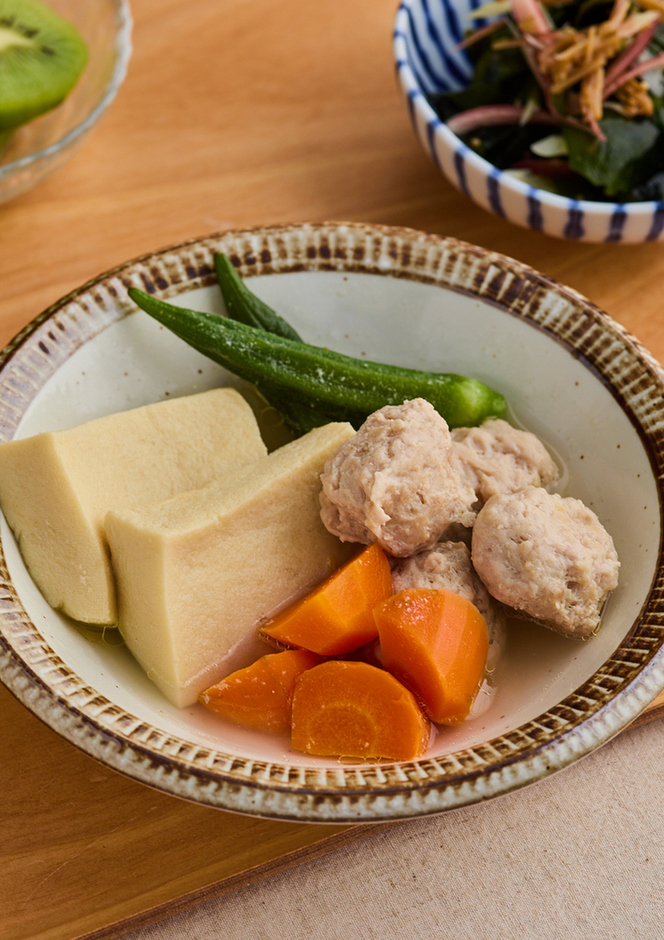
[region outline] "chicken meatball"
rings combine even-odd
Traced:
[[[546,486],[556,480],[559,474],[558,468],[544,445],[533,433],[515,428],[502,419],[490,419],[478,427],[455,429],[452,433],[455,457],[460,463],[462,472],[475,490],[479,507],[493,495],[518,491],[529,485]]]
[[[321,518],[328,530],[344,541],[353,541],[367,544],[376,540],[391,556],[402,557],[433,546],[451,524],[472,525],[476,514],[470,509],[476,498],[472,486],[460,476],[452,457],[452,439],[447,423],[426,400],[415,399],[398,406],[387,406],[369,416],[357,432],[328,460],[322,475]]]
[[[608,594],[617,586],[619,563],[613,541],[595,514],[578,499],[552,494],[541,487],[530,486],[517,493],[496,495],[489,498],[478,514],[472,536],[472,559],[475,569],[492,596],[503,603],[524,613],[569,636],[584,637],[593,633],[599,626],[601,610]]]
[[[407,588],[447,589],[471,601],[478,609],[486,621],[490,644],[487,660],[487,669],[490,673],[495,668],[505,643],[505,625],[501,610],[491,597],[472,566],[470,550],[466,542],[447,541],[436,544],[433,548],[399,560],[393,565],[392,580],[395,593]]]

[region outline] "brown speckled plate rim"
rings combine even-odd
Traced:
[[[108,766],[161,791],[202,804],[237,812],[287,820],[336,823],[381,821],[437,813],[475,803],[525,786],[565,767],[602,745],[636,718],[664,688],[664,610],[662,548],[660,544],[652,588],[640,614],[618,649],[588,681],[547,712],[488,742],[452,754],[408,763],[327,767],[268,763],[211,750],[149,726],[91,689],[52,652],[26,614],[12,584],[0,545],[0,679],[26,707],[64,738]],[[664,467],[664,371],[632,335],[578,293],[508,257],[453,239],[403,228],[343,222],[319,222],[221,232],[147,254],[95,278],[53,305],[22,330],[0,354],[0,376],[5,394],[0,402],[0,438],[10,438],[28,404],[44,383],[77,348],[135,308],[126,298],[126,289],[133,285],[167,297],[215,282],[211,252],[226,250],[244,277],[302,270],[345,270],[400,277],[451,287],[496,305],[550,335],[581,360],[608,386],[642,439],[657,485],[661,531]],[[8,383],[13,367],[20,369],[22,383]],[[26,391],[26,377],[35,383]]]

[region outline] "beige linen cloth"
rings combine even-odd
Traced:
[[[427,819],[403,822],[318,858],[124,936],[124,940],[403,940],[639,940],[664,939],[664,719],[660,720],[629,730],[577,764],[529,788],[482,804]]]

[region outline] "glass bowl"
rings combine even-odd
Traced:
[[[0,151],[0,203],[6,202],[24,193],[57,169],[69,158],[84,137],[95,125],[114,98],[125,76],[131,52],[131,14],[126,0],[48,0],[50,6],[76,26],[88,44],[89,60],[81,77],[71,93],[60,106],[17,129]]]

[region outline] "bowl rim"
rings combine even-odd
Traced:
[[[576,691],[542,715],[495,739],[450,754],[397,764],[303,766],[245,758],[204,747],[154,727],[124,711],[87,685],[51,650],[23,608],[11,581],[0,543],[0,679],[27,708],[68,741],[115,770],[159,790],[204,805],[260,817],[318,823],[373,822],[430,815],[480,802],[536,782],[597,749],[631,723],[664,689],[664,554],[659,545],[653,583],[633,626],[609,660]],[[660,528],[664,511],[664,440],[658,430],[664,420],[664,370],[630,333],[581,295],[512,258],[452,238],[401,228],[350,222],[317,222],[231,230],[186,241],[139,257],[94,278],[47,309],[21,331],[0,354],[0,375],[6,379],[17,360],[25,389],[0,405],[0,423],[5,429],[20,420],[21,410],[43,386],[45,368],[52,371],[80,345],[135,309],[125,294],[131,285],[167,297],[215,283],[212,251],[222,250],[231,255],[243,275],[315,271],[347,271],[398,277],[445,287],[454,278],[456,288],[503,308],[566,345],[609,385],[611,376],[624,375],[613,392],[647,446],[658,496]],[[620,366],[591,340],[607,334],[648,383],[633,392],[633,372]],[[25,353],[41,350],[31,389]],[[555,325],[550,320],[551,310],[540,298],[568,306]],[[583,326],[583,352],[570,342]]]
[[[132,36],[133,22],[128,0],[113,0],[116,10],[117,31],[115,41],[116,59],[112,73],[102,96],[92,111],[81,121],[55,142],[6,164],[0,165],[0,181],[5,177],[9,177],[18,170],[23,170],[56,154],[74,144],[90,130],[114,100],[125,78],[132,52]]]
[[[664,212],[664,199],[627,202],[597,201],[567,197],[527,183],[506,171],[499,169],[463,142],[436,113],[430,104],[411,64],[408,52],[407,35],[409,31],[409,11],[416,4],[420,4],[423,0],[401,0],[394,20],[393,43],[393,55],[398,81],[411,106],[418,111],[430,132],[455,151],[462,151],[465,159],[485,176],[496,178],[507,189],[526,197],[535,195],[542,202],[567,211],[574,210],[610,217],[621,211],[629,215],[651,215],[657,212]],[[430,151],[437,164],[435,148],[431,145]]]

